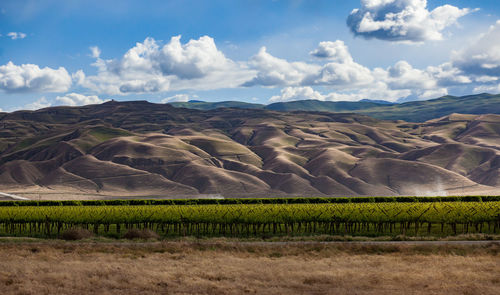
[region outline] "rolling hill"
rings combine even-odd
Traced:
[[[209,197],[219,196],[234,197],[312,196],[472,194],[500,192],[500,115],[469,115],[453,114],[421,123],[380,120],[358,114],[322,112],[280,112],[263,109],[222,108],[205,111],[173,107],[168,104],[155,104],[144,101],[122,102],[111,101],[103,104],[78,107],[54,107],[33,111],[22,111],[0,114],[0,191],[31,198],[103,198],[120,196]]]

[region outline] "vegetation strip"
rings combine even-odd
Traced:
[[[49,200],[41,201],[0,201],[0,206],[96,206],[118,206],[165,205],[214,205],[237,204],[320,204],[353,203],[379,203],[396,202],[396,203],[419,202],[496,202],[500,201],[500,196],[457,196],[435,197],[397,196],[393,197],[344,197],[322,198],[310,198],[306,197],[298,198],[238,198],[216,199],[145,199],[115,200],[76,200],[54,201]]]
[[[133,230],[143,230],[163,236],[200,236],[263,237],[293,235],[341,234],[374,236],[387,235],[416,235],[443,236],[470,233],[494,234],[500,231],[500,202],[434,202],[394,203],[348,203],[326,204],[241,204],[225,205],[115,206],[52,206],[38,207],[34,206],[0,207],[0,234],[5,235],[44,237],[58,237],[66,231],[77,228],[90,231],[97,235],[120,237],[129,233]],[[141,238],[141,233],[136,237]]]

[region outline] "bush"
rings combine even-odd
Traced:
[[[141,239],[145,240],[152,239],[159,239],[159,235],[155,232],[149,229],[141,229],[131,228],[133,229],[129,229],[124,235],[123,238],[132,240],[135,239]]]
[[[92,232],[86,229],[73,227],[63,232],[61,237],[65,240],[79,240],[89,238],[93,236]]]

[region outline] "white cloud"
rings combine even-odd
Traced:
[[[481,85],[474,88],[473,91],[476,93],[500,93],[500,84],[495,84],[493,85]]]
[[[419,98],[424,99],[429,99],[438,98],[449,94],[447,88],[438,88],[436,89],[426,90],[420,93]]]
[[[258,71],[256,76],[252,79],[244,83],[243,86],[249,87],[258,85],[265,86],[301,85],[302,82],[307,76],[316,74],[319,70],[321,66],[299,62],[291,62],[275,57],[268,53],[266,47],[262,47],[256,55],[251,58],[249,62],[250,66]]]
[[[222,52],[218,50],[213,39],[207,36],[204,36],[197,40],[190,40],[187,44],[181,45],[180,40],[181,36],[171,37],[171,41],[162,48],[159,54],[160,58],[158,60],[159,66],[162,72],[166,75],[175,75],[182,79],[190,79],[203,77],[214,71],[221,70],[225,70],[233,66],[232,61],[226,58]]]
[[[6,35],[9,37],[13,40],[20,39],[24,39],[27,35],[25,33],[19,32],[10,32]]]
[[[413,94],[413,90],[407,89],[391,89],[386,82],[379,80],[380,81],[375,81],[364,87],[359,88],[352,91],[340,91],[328,93],[325,97],[325,100],[332,101],[358,101],[362,99],[383,100],[393,102],[397,101],[400,99],[405,98]],[[382,70],[377,68],[374,72],[374,76],[376,76],[378,71]]]
[[[72,73],[71,77],[73,81],[76,85],[82,85],[84,84],[86,75],[85,74],[82,70],[78,70],[77,72],[73,73]]]
[[[324,41],[319,43],[318,48],[310,52],[311,55],[319,59],[324,59],[331,60],[336,62],[343,63],[351,61],[352,63],[352,57],[347,47],[344,42],[340,40],[333,41],[335,42],[329,41]]]
[[[38,65],[30,64],[25,64],[18,66],[9,61],[6,65],[0,66],[0,89],[8,93],[19,92],[63,92],[68,90],[71,86],[72,80],[65,68],[61,67],[54,69],[46,67],[41,69]]]
[[[194,99],[196,99],[199,97],[196,95],[191,95],[191,96],[187,94],[178,94],[168,97],[165,98],[161,100],[161,103],[180,102],[187,102]]]
[[[343,41],[338,40],[334,42],[321,42],[316,50],[312,51],[311,55],[319,57],[333,61],[322,66],[314,64],[310,64],[302,62],[290,62],[273,56],[267,52],[265,47],[261,47],[258,54],[253,57],[250,61],[250,65],[258,71],[257,75],[252,79],[242,85],[248,87],[257,85],[264,86],[301,86],[324,85],[346,87],[354,87],[365,84],[370,83],[373,79],[370,74],[370,70],[353,61],[353,59]]]
[[[91,57],[95,58],[99,58],[101,54],[101,49],[100,51],[99,47],[95,46],[92,46],[89,48],[91,52]]]
[[[386,69],[382,69],[378,68],[373,71],[373,76],[387,85],[388,89],[395,90],[405,90],[410,92],[408,96],[412,95],[420,99],[436,98],[448,94],[448,87],[468,84],[472,82],[469,78],[461,74],[460,70],[454,67],[449,63],[445,63],[439,66],[435,67],[430,66],[424,70],[413,68],[407,61],[399,61],[393,66]]]
[[[99,98],[99,97],[94,95],[88,96],[76,93],[70,93],[63,96],[57,96],[55,100],[60,104],[63,105],[74,106],[78,106],[92,104],[100,104],[104,102],[105,101]]]
[[[422,70],[416,69],[411,66],[408,62],[404,61],[399,61],[393,66],[388,68],[388,74],[386,80],[392,89],[432,89],[437,87],[437,83],[435,79],[428,73]]]
[[[346,45],[341,40],[337,40],[334,42],[320,42],[318,48],[310,53],[312,55],[318,58],[328,59],[333,62],[325,64],[317,74],[311,75],[304,80],[302,84],[305,85],[324,85],[348,87],[355,87],[368,84],[374,80],[369,69],[355,62],[354,61]]]
[[[436,67],[432,66],[427,67],[426,71],[433,77],[437,80],[437,83],[441,86],[453,86],[463,84],[467,84],[472,82],[471,78],[466,75],[459,69],[453,66],[452,62],[448,62],[440,65]]]
[[[499,77],[485,76],[479,76],[474,78],[474,81],[481,83],[483,83],[496,82],[496,81],[500,80],[500,78]]]
[[[427,0],[361,0],[361,8],[352,11],[347,20],[347,25],[354,34],[368,39],[373,38],[384,40],[393,41],[420,42],[430,40],[443,40],[442,30],[456,23],[459,18],[471,12],[468,8],[460,9],[451,5],[446,5],[440,6],[431,11],[427,9]]]
[[[27,110],[36,110],[44,108],[49,107],[52,105],[45,97],[41,97],[41,98],[31,103],[25,105],[22,109]]]
[[[97,75],[84,77],[80,75],[76,78],[80,80],[80,85],[102,93],[117,94],[162,92],[168,90],[191,89],[210,89],[235,87],[250,78],[253,73],[248,71],[244,65],[236,63],[225,57],[223,53],[218,50],[213,39],[207,36],[201,37],[197,40],[191,40],[185,44],[181,44],[179,36],[175,36],[166,44],[162,46],[152,38],[148,38],[142,43],[138,43],[130,49],[119,59],[105,60],[98,58],[93,65],[99,70]]]
[[[354,87],[358,87],[370,83],[374,80],[370,70],[367,68],[355,62],[339,63],[333,62],[331,63],[325,64],[317,74],[307,77],[302,83],[302,85],[322,85],[337,86],[345,88]]]
[[[377,82],[368,87],[363,88],[350,92],[332,92],[325,94],[319,92],[308,86],[302,87],[287,87],[281,90],[280,95],[272,96],[269,100],[269,102],[280,102],[313,99],[323,101],[358,101],[364,99],[384,100],[393,102],[410,95],[412,91],[406,90],[395,90],[389,89],[385,83],[381,82]]]
[[[282,89],[280,95],[273,96],[268,100],[271,102],[282,102],[286,101],[305,100],[309,99],[320,100],[322,101],[325,100],[324,96],[310,87],[287,87]]]
[[[475,42],[473,42],[468,46],[462,50],[454,53],[452,57],[453,65],[457,67],[467,74],[477,77],[484,81],[488,79],[487,77],[500,77],[500,19],[484,34]]]

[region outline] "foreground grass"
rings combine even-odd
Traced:
[[[375,245],[344,243],[325,244],[317,243],[298,244],[244,243],[229,239],[219,239],[202,241],[189,239],[169,242],[97,242],[93,241],[73,242],[33,240],[29,242],[17,240],[0,243],[0,287],[3,294],[243,294],[444,294],[500,294],[500,246],[497,242],[480,245]]]

